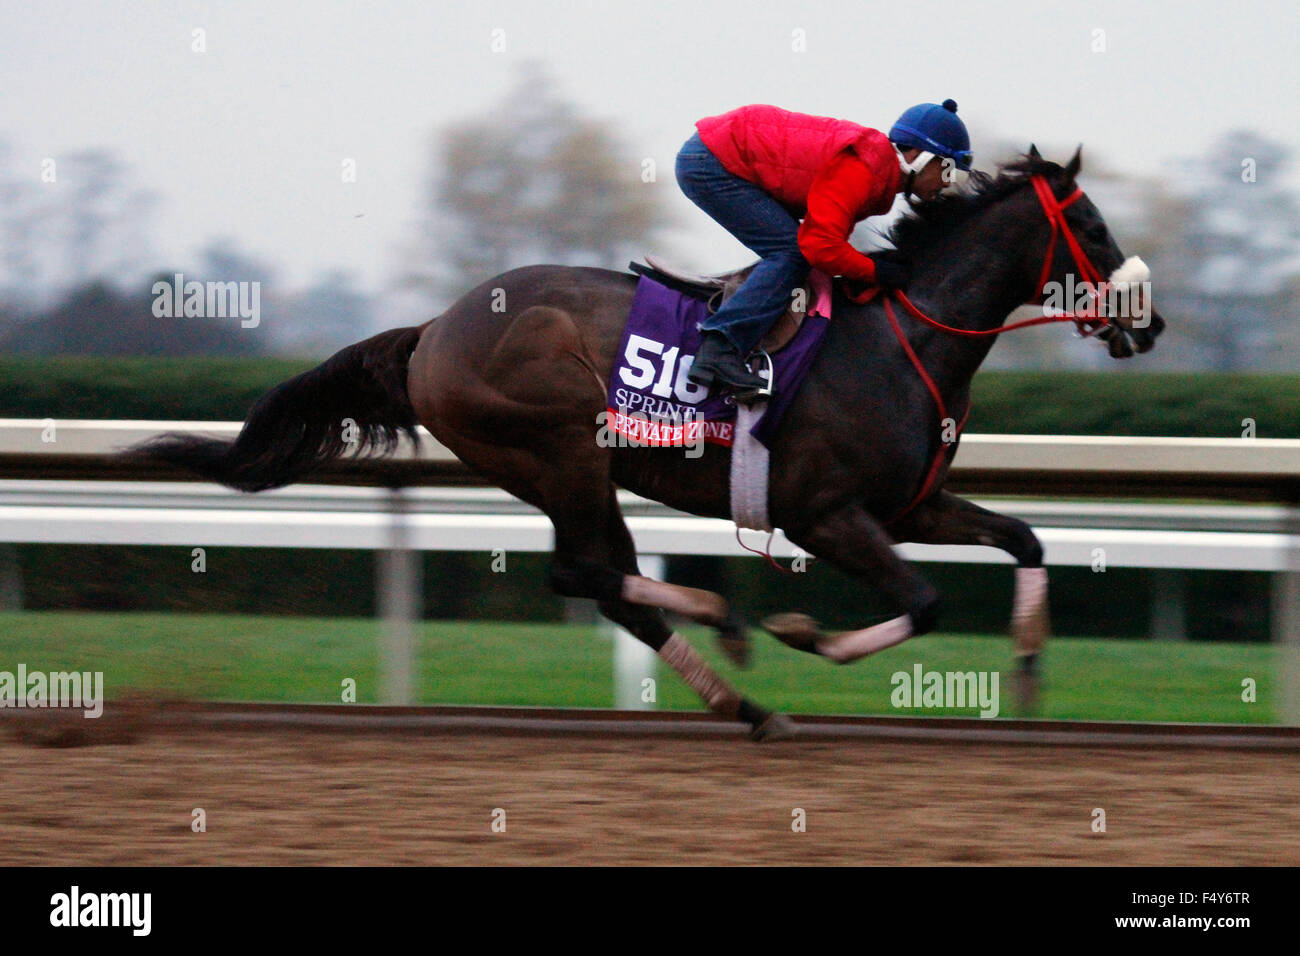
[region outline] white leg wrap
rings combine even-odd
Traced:
[[[1046,567],[1017,567],[1016,572],[1012,617],[1012,632],[1015,639],[1017,653],[1027,654],[1039,651],[1047,636],[1047,605],[1048,579]]]
[[[736,691],[720,678],[687,642],[674,632],[659,651],[660,655],[706,703],[711,711],[727,717],[736,717],[739,710],[740,698]]]
[[[726,618],[729,607],[725,599],[712,592],[659,581],[640,575],[626,575],[623,580],[621,595],[624,600],[630,603],[664,609],[703,623],[719,623]]]
[[[909,615],[904,615],[865,629],[843,633],[821,639],[815,644],[819,653],[841,664],[850,662],[900,643],[912,636],[912,623]]]

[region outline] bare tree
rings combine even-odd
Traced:
[[[413,278],[429,291],[450,297],[506,269],[541,262],[621,268],[628,258],[643,251],[651,233],[666,222],[655,183],[643,181],[641,159],[624,148],[607,124],[579,117],[535,64],[524,67],[515,86],[488,118],[460,123],[441,133],[423,212],[421,254],[430,257],[412,268]]]

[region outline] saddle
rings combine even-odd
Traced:
[[[657,256],[646,254],[644,263],[634,261],[628,264],[631,271],[707,303],[710,313],[714,313],[743,283],[757,263],[739,270],[711,275],[701,275],[671,266]],[[806,280],[800,287],[801,295],[793,296],[791,305],[761,339],[759,348],[770,354],[788,344],[798,331],[806,316],[806,309],[812,305],[814,293],[810,283]],[[802,307],[796,307],[796,303],[802,303]]]

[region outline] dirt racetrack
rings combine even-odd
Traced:
[[[989,744],[800,741],[760,746],[737,740],[519,736],[488,732],[406,735],[285,730],[189,730],[147,735],[137,743],[58,749],[0,739],[0,864],[903,864],[1300,864],[1300,788],[1296,753],[1057,747]],[[207,832],[191,831],[193,809],[205,810]],[[1092,832],[1094,807],[1106,811],[1106,833]],[[792,832],[795,807],[806,812],[806,832]],[[505,833],[492,833],[493,811],[505,810]]]

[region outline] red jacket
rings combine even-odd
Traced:
[[[812,266],[824,272],[867,282],[875,281],[874,264],[847,241],[857,221],[890,211],[903,180],[895,149],[882,132],[847,121],[796,113],[765,105],[752,105],[700,120],[696,125],[703,142],[728,171],[765,189],[795,217],[804,219],[799,231],[799,249]]]

